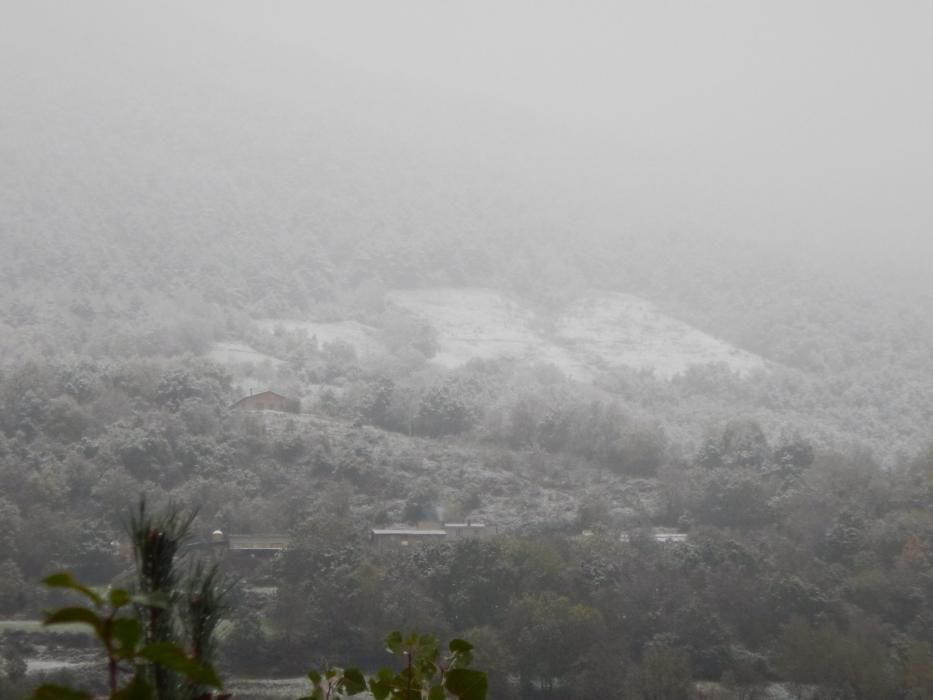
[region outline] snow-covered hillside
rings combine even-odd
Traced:
[[[472,359],[511,359],[538,364],[553,364],[569,376],[586,383],[613,366],[653,372],[658,378],[670,378],[692,365],[723,363],[742,377],[767,368],[767,361],[661,312],[651,302],[636,296],[612,292],[592,292],[577,299],[555,314],[543,314],[526,303],[491,289],[448,287],[389,291],[385,301],[427,321],[436,331],[439,349],[431,361],[446,368],[457,368]],[[354,346],[360,357],[374,357],[388,351],[378,337],[378,330],[353,320],[322,322],[302,320],[268,319],[259,323],[266,331],[301,331],[323,343],[338,341]],[[237,365],[247,362],[259,365],[267,361],[273,366],[279,362],[242,344],[218,342],[210,356],[224,364]]]
[[[586,381],[601,370],[622,366],[651,371],[660,377],[669,378],[695,364],[724,363],[737,373],[744,375],[767,368],[764,360],[662,313],[648,301],[631,295],[607,292],[594,292],[576,300],[555,317],[543,318],[527,305],[493,290],[473,288],[434,288],[391,291],[387,297],[390,302],[424,318],[436,328],[440,349],[433,361],[447,367],[456,367],[473,358],[512,358],[537,363],[552,363],[571,376]]]

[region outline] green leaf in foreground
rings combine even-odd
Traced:
[[[387,668],[381,668],[378,672],[376,677],[371,679],[369,685],[370,691],[377,700],[383,700],[389,696],[392,690],[392,683],[394,676],[393,672]]]
[[[112,696],[112,700],[154,700],[154,695],[152,689],[146,682],[140,672],[137,672],[129,685],[122,689]]]
[[[102,636],[103,619],[89,609],[80,607],[66,607],[46,613],[43,625],[70,624],[86,624],[90,626],[97,632],[98,636]]]
[[[126,590],[117,588],[119,589],[111,589],[109,592],[108,597],[111,607],[115,609],[119,608],[127,604],[131,599],[130,595]]]
[[[139,655],[149,661],[163,666],[178,673],[182,674],[192,682],[217,688],[221,688],[222,684],[215,671],[211,666],[201,664],[189,658],[176,644],[169,642],[149,644],[141,650]]]
[[[60,572],[51,575],[42,580],[45,585],[52,588],[63,588],[73,590],[82,594],[92,601],[96,607],[100,607],[104,602],[102,597],[90,588],[81,584],[68,572]]]
[[[362,673],[356,668],[348,668],[344,670],[343,679],[343,691],[349,695],[355,695],[364,692],[367,688],[365,679]]]
[[[385,639],[386,650],[390,653],[395,654],[400,654],[403,649],[403,638],[401,633],[397,630],[390,633]]]
[[[449,650],[454,653],[466,654],[471,652],[474,648],[472,644],[462,639],[452,639],[449,644]]]
[[[93,700],[91,695],[82,691],[76,691],[66,687],[52,684],[47,684],[41,686],[35,690],[30,700]]]
[[[486,674],[480,671],[465,669],[453,669],[448,672],[445,681],[445,685],[448,691],[462,700],[485,700],[487,689],[487,679]]]
[[[143,629],[141,624],[138,620],[129,618],[114,619],[111,625],[111,633],[113,638],[119,642],[121,651],[127,656],[131,656],[135,650],[136,646],[143,637]]]

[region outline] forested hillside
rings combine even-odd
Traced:
[[[33,616],[47,601],[33,582],[53,569],[67,568],[102,585],[128,565],[116,547],[129,493],[199,508],[198,532],[291,532],[292,546],[283,556],[251,571],[225,633],[226,669],[234,675],[300,672],[319,655],[367,664],[386,629],[405,624],[441,634],[465,634],[486,652],[479,660],[493,676],[495,697],[536,695],[545,686],[586,698],[605,684],[631,694],[661,673],[687,687],[691,678],[746,686],[772,681],[850,685],[865,697],[892,697],[899,688],[921,688],[930,671],[928,626],[929,454],[922,454],[887,472],[866,454],[816,450],[798,435],[768,436],[758,423],[739,417],[723,425],[693,454],[678,454],[657,423],[641,423],[615,404],[596,401],[552,371],[479,364],[459,373],[436,374],[434,384],[405,388],[409,403],[402,402],[391,379],[348,380],[346,390],[297,415],[229,411],[229,376],[211,363],[189,357],[7,368],[3,380],[3,584],[0,602],[6,615]],[[367,529],[440,517],[477,519],[499,528],[501,537],[397,550],[373,549]],[[306,355],[307,370],[336,383],[361,371],[324,353]],[[4,653],[53,654],[66,642],[15,632]],[[649,532],[658,525],[690,533],[686,544],[655,543]]]
[[[23,166],[18,176],[57,194],[30,213],[23,191],[4,188],[2,427],[3,611],[32,618],[47,601],[34,585],[41,575],[65,566],[102,585],[126,566],[113,551],[127,497],[139,492],[199,508],[199,531],[290,532],[295,547],[254,576],[268,594],[244,593],[227,631],[226,664],[232,674],[299,673],[316,654],[366,663],[386,629],[401,625],[469,637],[490,653],[478,661],[491,671],[497,697],[531,697],[548,687],[590,698],[597,678],[632,694],[664,663],[686,688],[689,678],[743,685],[777,681],[852,686],[864,697],[883,697],[930,682],[929,569],[928,439],[933,399],[929,326],[922,297],[865,287],[789,254],[763,259],[739,242],[712,250],[683,235],[647,241],[623,230],[609,242],[579,235],[545,244],[533,234],[473,235],[471,218],[451,216],[447,230],[350,235],[353,224],[339,221],[337,184],[302,202],[319,220],[285,218],[275,198],[249,204],[247,218],[217,193],[161,192],[159,182],[146,182],[144,201],[132,199],[137,174],[114,182],[68,182],[57,169],[32,174]],[[718,365],[697,365],[669,379],[622,367],[607,368],[590,381],[575,381],[554,368],[493,359],[447,370],[431,363],[438,342],[429,322],[386,301],[389,291],[482,285],[522,300],[547,320],[593,288],[641,296],[678,319],[767,360],[769,371],[742,377]],[[367,529],[435,518],[440,512],[499,525],[502,539],[444,545],[391,556],[369,549]],[[320,343],[301,331],[276,330],[267,319],[365,322],[379,338],[384,354],[364,357],[340,342]],[[277,386],[304,399],[300,416],[240,415],[228,409],[246,386]],[[281,361],[277,366],[225,367],[204,359],[216,341],[243,342]],[[647,537],[619,543],[619,532],[646,532],[655,525],[690,532],[686,545],[658,545]],[[35,658],[45,640],[20,634],[4,653]]]
[[[549,2],[440,9],[436,3],[372,4],[363,20],[341,3],[286,3],[265,13],[244,2],[131,4],[109,0],[60,7],[40,0],[0,7],[0,79],[5,103],[0,140],[0,698],[25,696],[46,675],[103,693],[85,637],[41,630],[40,611],[63,600],[37,586],[42,576],[66,568],[99,589],[128,581],[124,519],[137,497],[196,511],[192,551],[208,550],[213,535],[282,535],[289,547],[269,558],[225,563],[241,577],[220,633],[223,672],[258,693],[325,660],[372,666],[388,629],[404,628],[473,641],[493,698],[908,698],[933,697],[933,289],[926,274],[927,124],[913,72],[927,43],[898,42],[861,60],[874,39],[851,43],[849,71],[819,53],[830,37],[781,7],[760,21],[743,8],[684,9],[675,19],[644,9],[569,11]],[[495,536],[380,548],[371,530],[446,521],[483,522]],[[235,402],[270,389],[290,411],[241,409]],[[878,30],[889,25],[854,11],[822,22]],[[873,71],[894,56],[902,70]],[[905,116],[894,126],[873,108]]]
[[[275,196],[285,182],[257,183],[258,162],[230,164],[223,188],[147,182],[137,160],[125,178],[73,181],[62,170],[62,156],[26,160],[24,151],[16,172],[23,186],[3,188],[2,461],[4,554],[1,603],[5,614],[35,616],[46,600],[33,583],[45,573],[65,566],[103,585],[126,566],[113,551],[127,497],[139,492],[199,508],[199,531],[291,532],[296,546],[256,576],[273,595],[244,592],[227,634],[227,668],[236,673],[299,673],[315,653],[365,662],[387,628],[404,625],[477,639],[499,697],[535,695],[551,684],[588,698],[598,677],[634,693],[662,661],[678,677],[750,685],[770,681],[852,685],[865,697],[891,697],[896,688],[923,686],[930,672],[929,589],[928,443],[933,394],[926,302],[890,286],[863,287],[788,252],[765,257],[738,241],[713,249],[684,235],[647,240],[623,229],[609,239],[577,229],[547,240],[521,229],[507,207],[496,222],[507,235],[480,234],[468,213],[451,209],[443,229],[419,223],[367,235],[368,223],[341,219],[341,212],[358,211],[336,182],[323,183],[290,214]],[[392,291],[440,286],[497,289],[534,309],[544,326],[592,289],[638,295],[683,322],[765,359],[769,370],[742,376],[721,365],[696,365],[670,378],[613,366],[579,382],[552,367],[489,359],[449,369],[432,364],[438,337],[428,320],[392,304]],[[444,545],[391,557],[368,548],[367,529],[437,517],[439,513],[478,519],[502,528],[501,540]],[[365,323],[384,351],[365,357],[341,342],[321,343],[299,330],[275,329],[274,319]],[[246,386],[276,386],[304,399],[300,416],[239,415],[228,408]],[[274,366],[220,366],[204,358],[217,341],[246,343],[280,362]],[[655,525],[690,532],[688,545],[658,545],[648,538],[619,543],[619,532],[646,532]],[[36,655],[27,634],[17,648]],[[258,197],[247,205],[233,193]]]

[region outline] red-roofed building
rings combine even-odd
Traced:
[[[231,409],[244,410],[267,410],[283,412],[298,412],[300,407],[299,402],[272,391],[266,391],[248,396],[241,399],[231,406]]]

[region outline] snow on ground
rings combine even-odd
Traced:
[[[471,288],[436,288],[392,291],[388,294],[387,301],[427,319],[437,331],[440,350],[433,361],[448,368],[461,365],[473,358],[509,358],[531,362],[553,364],[570,376],[583,381],[590,380],[601,370],[622,366],[651,371],[660,377],[669,378],[695,364],[724,363],[742,376],[767,367],[764,360],[662,313],[648,301],[632,295],[602,292],[592,293],[575,301],[554,318],[539,318],[530,307],[492,290]]]
[[[70,669],[85,668],[95,665],[95,660],[76,661],[67,659],[51,658],[34,658],[26,657],[26,670],[27,674],[33,674]]]
[[[353,320],[330,322],[269,318],[258,322],[259,327],[269,332],[273,333],[279,328],[287,332],[305,332],[309,338],[315,337],[320,345],[337,341],[348,343],[354,347],[358,355],[363,356],[378,355],[385,352],[385,348],[378,338],[378,329],[372,327]]]
[[[533,330],[534,316],[528,308],[492,290],[469,288],[437,288],[393,291],[386,296],[388,301],[428,320],[437,332],[440,348],[432,361],[447,368],[457,367],[474,358],[489,359],[510,358],[532,362],[555,364],[571,376],[588,378],[586,367],[561,347],[547,342]]]
[[[232,677],[226,685],[226,691],[230,692],[239,700],[289,700],[301,696],[308,696],[311,687],[307,676],[288,678],[258,678]],[[367,693],[366,697],[372,697]]]
[[[618,365],[653,371],[659,377],[670,378],[694,364],[723,363],[742,376],[766,367],[765,361],[760,357],[742,350],[658,311],[650,302],[632,295],[613,293],[589,295],[573,303],[559,319],[555,338],[571,344],[593,364]]]
[[[281,360],[258,351],[243,343],[227,342],[219,342],[214,344],[207,357],[226,366],[245,364],[261,365],[267,363],[273,366],[281,364]]]
[[[386,301],[427,320],[437,332],[439,349],[432,362],[451,369],[475,359],[508,359],[537,364],[552,364],[574,379],[589,382],[608,368],[623,367],[652,372],[659,378],[670,378],[692,366],[721,362],[742,376],[768,368],[765,360],[661,312],[651,302],[633,295],[611,292],[592,292],[568,304],[562,311],[544,317],[528,304],[490,289],[448,287],[389,291]],[[378,357],[387,352],[377,329],[353,320],[323,322],[319,321],[269,318],[257,322],[268,332],[303,332],[323,344],[338,341],[352,345],[360,357]],[[273,369],[282,362],[241,343],[216,343],[209,356],[227,366],[244,365]]]

